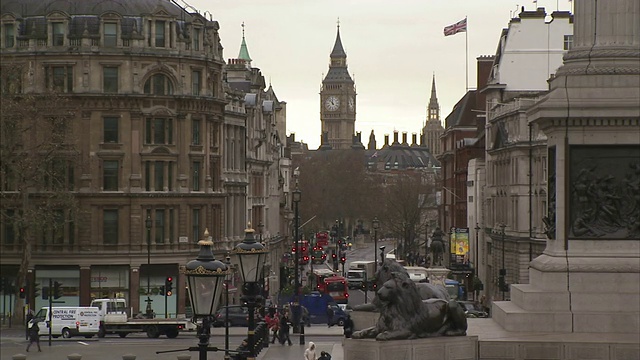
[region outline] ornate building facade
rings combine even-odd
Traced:
[[[134,314],[145,311],[145,299],[151,298],[150,310],[164,315],[164,298],[158,290],[168,276],[174,279],[175,293],[167,298],[168,316],[184,315],[187,296],[180,267],[196,256],[198,242],[207,228],[217,247],[218,258],[222,257],[240,240],[249,220],[265,242],[288,228],[279,224],[284,184],[282,166],[286,104],[277,100],[272,89],[266,89],[261,72],[239,61],[225,64],[216,21],[163,0],[144,0],[132,2],[65,2],[28,0],[20,3],[3,2],[0,9],[2,36],[1,48],[2,66],[20,65],[21,93],[41,94],[53,89],[73,105],[72,127],[80,160],[69,172],[70,190],[77,200],[79,211],[60,220],[56,234],[31,234],[29,250],[24,250],[24,239],[17,238],[17,225],[8,214],[15,214],[20,204],[3,200],[0,230],[2,274],[17,285],[46,283],[50,277],[63,284],[63,299],[67,305],[88,305],[92,298],[117,296],[127,299]],[[45,303],[30,290],[30,306],[37,308]],[[247,88],[234,86],[235,72],[245,77]],[[28,200],[40,196],[38,189],[29,189]],[[2,187],[3,195],[18,193],[7,185]],[[31,251],[25,268],[22,253]]]

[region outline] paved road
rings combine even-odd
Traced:
[[[27,354],[29,359],[66,360],[68,354],[77,353],[82,355],[83,360],[121,360],[123,355],[131,353],[137,356],[136,360],[176,360],[178,355],[189,353],[185,351],[172,353],[156,354],[155,351],[178,349],[194,346],[198,343],[194,333],[182,333],[177,339],[168,339],[164,337],[157,339],[150,339],[142,334],[133,334],[124,339],[114,336],[110,336],[100,339],[96,338],[88,339],[83,338],[61,339],[52,339],[52,347],[48,347],[48,338],[41,338],[42,352],[34,351],[33,345],[28,354],[25,350],[27,342],[25,339],[23,330],[2,328],[0,335],[0,359],[11,359],[13,355],[18,353]],[[322,325],[313,325],[305,329],[305,342],[314,341],[318,349],[318,354],[322,351],[327,351],[332,354],[332,360],[343,360],[342,343],[342,328],[338,327],[328,328]],[[291,334],[292,346],[276,344],[266,348],[258,355],[258,359],[269,360],[301,360],[306,345],[300,345],[298,334]],[[230,329],[230,347],[235,348],[246,335],[246,328],[237,327]],[[224,347],[224,328],[219,328],[212,329],[211,346]],[[208,360],[222,360],[225,355],[221,352],[209,352]],[[191,359],[198,359],[198,352],[191,352]]]

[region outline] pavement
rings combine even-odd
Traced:
[[[27,355],[27,359],[64,360],[70,353],[77,353],[82,354],[84,360],[122,359],[122,355],[129,353],[137,354],[137,360],[176,360],[178,355],[190,354],[192,359],[198,359],[198,352],[180,352],[156,355],[155,351],[196,345],[195,332],[181,334],[177,339],[167,339],[163,337],[156,339],[149,339],[141,335],[128,337],[124,339],[111,335],[101,339],[94,338],[90,339],[79,338],[63,339],[59,338],[53,340],[53,347],[49,347],[47,337],[41,337],[41,345],[43,352],[37,352],[37,347],[32,346],[30,353],[24,351],[26,344],[24,329],[2,326],[0,330],[0,359],[11,359],[15,354],[20,353]],[[305,327],[304,345],[300,345],[300,334],[289,334],[293,345],[269,344],[269,348],[264,348],[255,359],[262,360],[300,360],[309,341],[313,341],[316,345],[318,357],[321,351],[326,351],[330,353],[333,360],[344,360],[342,342],[344,338],[342,327],[334,326],[330,328],[322,324],[314,324],[310,327]],[[240,339],[247,336],[247,329],[242,327],[233,327],[228,330],[234,349]],[[220,339],[225,339],[225,328],[212,328],[211,335],[211,346],[222,346]],[[214,360],[223,359],[223,352],[208,352],[208,360]],[[99,341],[100,346],[90,346]]]
[[[53,347],[49,347],[45,339],[41,338],[42,353],[33,352],[25,353],[24,348],[27,343],[24,336],[24,329],[1,327],[0,332],[0,359],[11,359],[13,354],[19,353],[28,354],[28,359],[64,360],[68,354],[75,352],[82,354],[85,360],[120,360],[124,354],[133,353],[138,355],[137,360],[176,360],[178,355],[190,354],[192,359],[198,359],[198,354],[194,352],[173,353],[156,355],[155,351],[196,345],[195,332],[191,334],[182,334],[176,339],[167,339],[163,337],[156,339],[148,339],[142,335],[121,339],[116,336],[99,339],[55,339]],[[638,347],[638,334],[559,333],[542,333],[510,332],[505,330],[490,319],[468,319],[468,336],[478,336],[479,341],[525,343],[575,343],[579,344],[600,343],[627,344]],[[322,350],[329,352],[334,360],[344,360],[343,341],[350,341],[343,338],[342,328],[338,326],[329,327],[319,324],[315,324],[310,327],[305,327],[305,344],[301,346],[299,334],[291,334],[292,345],[270,344],[269,348],[264,348],[257,357],[258,360],[300,360],[309,341],[313,341],[316,345],[318,356]],[[233,345],[247,335],[247,328],[233,327],[228,330]],[[225,328],[212,328],[211,337],[211,346],[220,346],[221,341],[225,336]],[[224,354],[220,352],[209,352],[207,360],[222,360]],[[89,346],[94,342],[99,342],[101,346]]]

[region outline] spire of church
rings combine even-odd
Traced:
[[[338,18],[337,29],[337,34],[334,46],[332,51],[330,55],[331,58],[335,58],[339,57],[346,58],[346,54],[343,48],[340,36],[340,25],[339,20]]]
[[[248,50],[245,39],[245,33],[244,29],[245,25],[243,21],[242,25],[242,41],[239,53],[238,58],[246,61],[249,63],[253,60],[250,58]]]
[[[432,83],[431,94],[428,106],[428,111],[427,122],[434,120],[440,121],[439,111],[440,109],[438,102],[436,93],[435,74],[433,74]]]

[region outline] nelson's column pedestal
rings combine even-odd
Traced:
[[[575,3],[574,46],[565,56],[563,64],[551,80],[549,93],[527,112],[528,119],[545,134],[548,140],[548,214],[545,220],[548,238],[545,252],[530,263],[530,284],[512,285],[510,302],[494,302],[492,310],[493,320],[509,333],[536,333],[553,334],[546,350],[550,358],[577,359],[640,359],[640,82],[640,3],[636,0],[579,0]],[[515,348],[514,358],[522,358]]]

